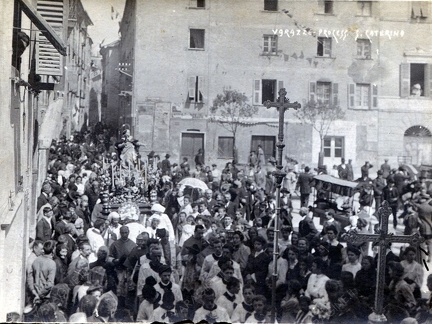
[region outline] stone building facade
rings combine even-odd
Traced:
[[[213,160],[222,165],[232,158],[228,153],[232,135],[210,121],[210,108],[215,97],[226,88],[235,89],[247,95],[251,104],[258,106],[258,114],[241,127],[236,141],[239,145],[239,163],[246,163],[250,150],[255,150],[258,143],[264,144],[266,156],[274,155],[277,132],[277,112],[265,109],[262,104],[265,99],[276,100],[279,87],[286,87],[289,100],[303,103],[312,99],[342,106],[346,118],[332,123],[324,142],[324,163],[329,167],[340,162],[341,157],[352,159],[356,174],[366,159],[377,167],[386,157],[394,167],[401,163],[432,164],[431,67],[432,62],[430,2],[393,1],[326,1],[252,0],[247,2],[223,0],[141,1],[127,0],[121,26],[120,56],[125,55],[132,67],[133,80],[129,115],[134,136],[144,143],[143,154],[153,150],[159,153],[172,152],[172,160],[179,162],[182,157],[193,157],[199,148],[204,148],[207,161]],[[286,155],[297,160],[301,164],[316,165],[320,146],[319,134],[309,125],[303,126],[290,110],[286,115],[285,131]],[[419,83],[423,93],[417,97],[411,95],[411,88]]]

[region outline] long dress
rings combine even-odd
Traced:
[[[137,156],[134,145],[132,142],[132,138],[133,137],[129,136],[124,144],[120,157],[123,162],[127,165],[131,165],[133,166]]]

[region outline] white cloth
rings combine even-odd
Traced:
[[[329,279],[328,277],[322,274],[319,275],[315,274],[311,274],[311,275],[308,280],[307,287],[305,294],[307,297],[316,298],[321,298],[328,299],[327,297],[327,293],[325,288],[325,284]]]
[[[180,286],[179,285],[172,282],[172,286],[171,290],[174,295],[175,299],[174,304],[175,304],[180,301],[183,300],[183,297]],[[164,295],[164,291],[161,286],[162,285],[164,285],[159,281],[154,287],[161,295],[161,300],[162,300]]]
[[[226,322],[230,323],[231,321],[226,310],[226,309],[223,308],[219,306],[217,306],[215,310],[210,311],[206,310],[202,307],[199,308],[195,313],[195,315],[193,319],[193,322],[197,323],[202,320],[206,320],[207,315],[208,316],[213,318],[215,323],[216,322]]]
[[[225,297],[225,295],[220,296],[215,303],[219,306],[226,309],[228,314],[231,319],[233,314],[234,308],[234,303],[235,305],[235,306],[240,305],[243,301],[243,297],[240,293],[236,295],[235,296],[235,300],[232,302]]]
[[[170,242],[174,242],[175,240],[175,235],[173,226],[170,219],[169,219],[168,215],[164,214],[159,214],[161,215],[155,214],[154,215],[153,213],[152,218],[155,217],[159,218],[160,221],[158,227],[156,228],[160,229],[165,228],[169,236],[169,238],[168,238]]]
[[[129,234],[128,238],[134,242],[135,243],[136,243],[136,239],[138,235],[144,232],[147,232],[146,227],[145,227],[141,224],[136,222],[132,222],[125,225],[129,228]]]
[[[101,247],[105,245],[105,241],[101,234],[99,230],[95,228],[91,228],[87,230],[86,235],[89,241],[92,251],[88,258],[89,263],[91,263],[97,261],[97,253],[100,247]]]
[[[347,271],[352,273],[355,279],[356,273],[361,269],[361,265],[357,260],[356,264],[347,263],[342,266],[342,271]]]

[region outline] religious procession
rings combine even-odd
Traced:
[[[278,184],[276,160],[273,156],[266,161],[261,146],[251,153],[247,165],[237,165],[235,160],[227,163],[223,171],[205,162],[205,151],[196,152],[192,169],[187,157],[179,164],[171,162],[169,151],[161,156],[152,151],[146,157],[139,154],[140,143],[131,136],[128,129],[116,130],[99,123],[94,128],[52,142],[46,176],[37,204],[36,236],[30,242],[26,273],[26,307],[24,317],[25,322],[70,322],[257,323],[365,323],[384,316],[388,323],[431,323],[429,291],[422,289],[425,283],[432,292],[432,275],[426,278],[432,245],[432,211],[431,188],[421,175],[416,180],[404,166],[394,169],[385,162],[375,175],[369,174],[370,162],[361,167],[361,178],[355,179],[351,163],[344,160],[330,172],[323,168],[313,170],[288,158],[282,167],[283,177]]]

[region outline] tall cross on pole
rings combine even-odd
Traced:
[[[378,256],[378,267],[375,296],[374,312],[369,315],[369,323],[387,323],[387,319],[383,313],[384,290],[385,282],[386,254],[387,248],[391,242],[405,243],[409,243],[413,245],[418,245],[425,240],[417,233],[410,235],[395,235],[392,233],[388,233],[388,219],[392,212],[387,201],[384,201],[378,211],[378,219],[380,219],[380,227],[377,234],[362,234],[350,232],[345,237],[347,242],[358,243],[370,242],[377,243],[379,247]]]
[[[273,257],[272,291],[272,296],[271,319],[274,324],[276,317],[276,294],[277,270],[277,261],[279,253],[278,245],[279,223],[281,205],[280,200],[280,190],[282,181],[286,174],[282,169],[283,153],[283,148],[285,147],[284,140],[284,115],[286,110],[290,108],[297,110],[302,107],[298,102],[290,103],[286,97],[287,93],[285,88],[281,88],[278,93],[279,95],[277,102],[266,101],[262,104],[269,109],[275,106],[279,113],[279,124],[278,141],[276,145],[278,149],[276,170],[274,173],[276,180],[276,215],[274,225]]]

